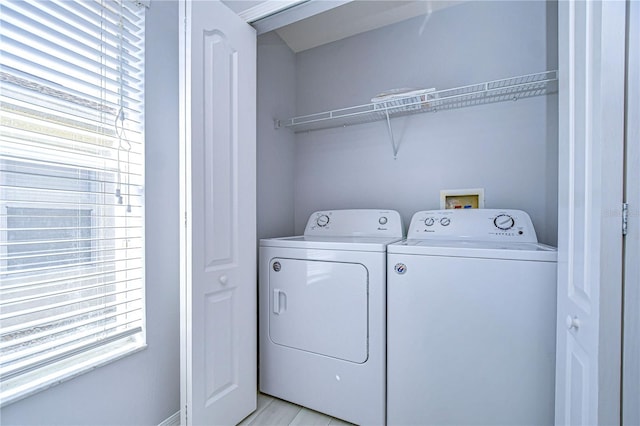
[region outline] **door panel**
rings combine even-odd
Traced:
[[[582,391],[588,386],[585,381],[589,379],[590,373],[589,357],[587,352],[578,344],[575,339],[567,339],[567,348],[566,355],[568,358],[565,365],[567,373],[565,379],[566,382],[571,385],[571,390],[565,396],[569,398],[566,402],[566,406],[570,409],[569,416],[574,425],[584,425],[589,417],[589,408],[588,403],[589,397],[589,393]]]
[[[237,142],[237,129],[233,125],[233,117],[237,112],[237,52],[224,33],[217,30],[204,30],[202,35],[203,39],[203,61],[202,66],[203,86],[203,113],[202,132],[205,152],[201,159],[204,172],[202,185],[205,194],[204,207],[205,254],[207,267],[232,264],[236,261],[234,244],[237,240],[237,231],[234,214],[237,210],[234,194],[236,194],[237,151],[234,146]]]
[[[366,362],[368,355],[368,277],[366,268],[362,264],[292,259],[276,258],[271,261],[269,273],[270,302],[269,327],[269,337],[274,343],[289,347],[358,363]]]
[[[255,107],[256,39],[254,30],[218,1],[181,1],[185,33],[181,32],[181,207],[185,222],[181,242],[181,375],[182,425],[205,424],[209,425],[236,424],[255,409],[257,388],[256,264],[255,171]]]
[[[207,390],[206,394],[207,404],[209,405],[237,386],[237,366],[234,355],[233,335],[235,331],[233,321],[233,291],[227,290],[206,295],[205,308],[205,333],[207,337],[205,349],[206,357],[206,366],[205,370]],[[220,324],[228,324],[228,327],[220,327]]]

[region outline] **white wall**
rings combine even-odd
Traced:
[[[178,156],[178,2],[154,1],[147,13],[146,98],[146,253],[147,349],[5,407],[0,412],[1,425],[156,425],[179,410],[179,309]]]
[[[407,225],[414,211],[439,208],[439,190],[481,187],[486,190],[486,207],[523,209],[531,214],[540,241],[555,245],[557,238],[557,95],[552,95],[395,119],[392,123],[400,146],[398,158],[394,161],[385,121],[343,128],[297,134],[295,160],[295,232],[302,232],[309,214],[318,209],[353,208],[391,208],[399,210]],[[394,88],[407,87],[443,89],[557,68],[557,8],[554,2],[486,2],[474,1],[439,11],[426,18],[420,17],[296,54],[296,115],[367,103],[377,93]]]
[[[257,80],[257,165],[257,209],[258,213],[257,230],[258,238],[266,238],[291,235],[294,233],[294,187],[295,135],[291,132],[275,129],[274,119],[295,115],[295,55],[274,32],[258,37],[257,60],[258,73]]]

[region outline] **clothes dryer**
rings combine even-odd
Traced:
[[[474,209],[427,211],[418,212],[413,216],[406,240],[388,246],[388,425],[550,425],[554,423],[555,333],[556,325],[556,248],[538,243],[531,220],[525,212],[512,210]]]
[[[385,422],[386,331],[386,245],[402,238],[403,230],[400,215],[392,210],[334,210],[314,212],[309,219],[303,236],[261,240],[259,274],[260,390],[265,393],[360,425],[379,425]]]

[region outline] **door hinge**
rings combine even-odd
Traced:
[[[187,212],[185,212],[184,217],[184,225],[186,229],[187,227],[187,222],[188,224],[187,216]]]
[[[628,203],[623,203],[622,208],[622,235],[626,237],[628,230]]]

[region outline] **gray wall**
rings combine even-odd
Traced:
[[[482,187],[486,192],[486,207],[523,209],[531,214],[541,242],[556,244],[557,238],[557,95],[412,116],[393,120],[394,131],[400,143],[398,158],[394,161],[385,122],[297,134],[295,157],[295,233],[302,232],[309,214],[318,209],[353,208],[393,208],[399,210],[407,225],[414,211],[439,208],[439,190]],[[394,88],[406,87],[443,89],[557,68],[557,4],[550,2],[485,2],[475,1],[435,12],[428,18],[420,17],[296,54],[296,115],[367,103],[377,93]]]
[[[257,129],[257,197],[258,213],[257,230],[258,238],[266,238],[292,235],[294,231],[294,188],[295,136],[292,132],[275,129],[274,119],[295,115],[295,55],[274,32],[272,32],[258,38],[257,59]]]
[[[147,349],[19,401],[3,408],[0,413],[1,425],[156,425],[179,410],[179,240],[178,215],[179,210],[178,181],[178,8],[177,2],[155,1],[147,12],[146,97],[146,255]]]

